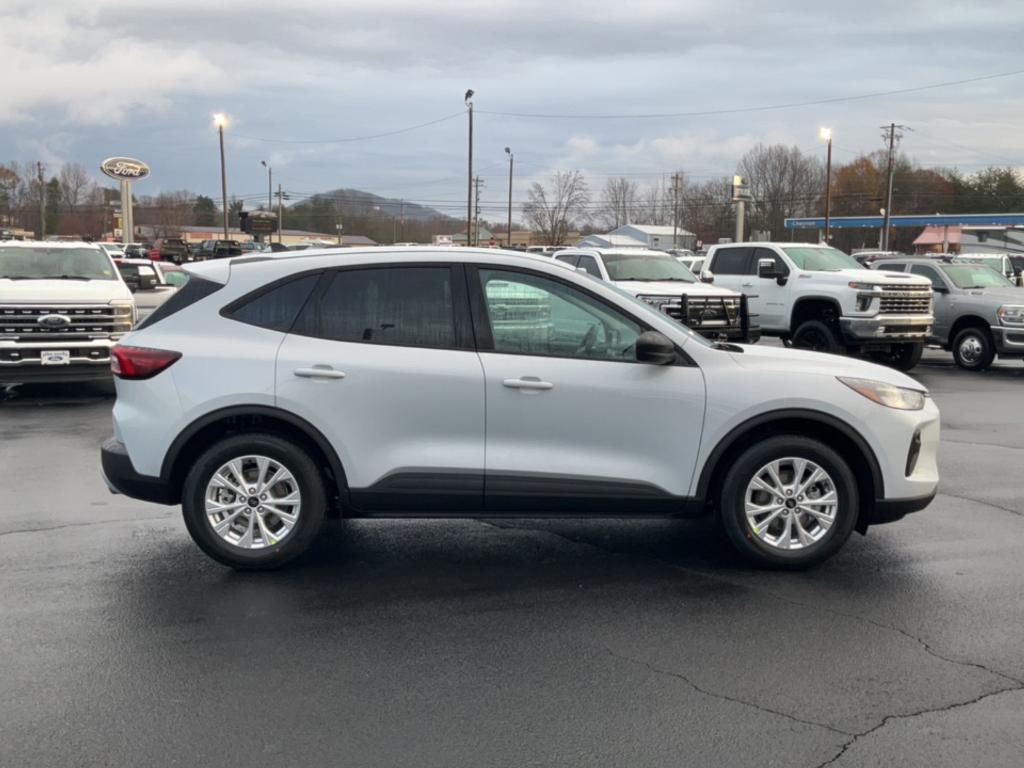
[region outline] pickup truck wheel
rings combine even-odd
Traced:
[[[241,570],[265,570],[279,567],[303,553],[317,535],[324,517],[326,500],[322,478],[314,462],[300,446],[272,434],[241,434],[216,442],[199,457],[187,475],[182,492],[183,516],[189,533],[200,548],[218,562]]]
[[[984,370],[990,366],[995,356],[994,344],[990,332],[986,329],[978,327],[968,327],[958,333],[953,342],[952,349],[954,360],[958,366],[965,370],[974,371]]]
[[[795,348],[838,354],[844,351],[835,331],[832,327],[822,321],[810,320],[799,325],[792,335],[791,345]]]
[[[871,356],[875,361],[904,372],[912,370],[919,363],[923,353],[924,345],[915,343],[893,344],[893,351],[886,353],[880,353]]]
[[[803,569],[827,559],[841,547],[854,529],[859,507],[857,484],[849,465],[839,454],[821,442],[796,435],[784,435],[766,439],[748,448],[737,458],[723,480],[719,508],[721,522],[729,538],[743,556],[756,566],[785,569]]]

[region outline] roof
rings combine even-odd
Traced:
[[[674,234],[681,237],[688,236],[695,236],[693,233],[681,227],[675,228],[671,226],[661,225],[635,224],[626,224],[608,233],[613,234],[625,229],[637,230],[649,235],[662,236],[671,236]]]
[[[914,245],[940,245],[944,243],[953,244],[961,243],[962,227],[957,225],[945,226],[939,226],[926,226],[921,233],[913,242]]]
[[[592,234],[582,238],[576,243],[574,247],[596,247],[607,248],[611,247],[644,248],[648,248],[647,243],[625,235],[609,234]]]

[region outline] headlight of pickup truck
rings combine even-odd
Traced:
[[[1013,325],[1015,326],[1024,325],[1024,305],[1003,305],[997,311],[997,316],[1001,324],[1006,325]]]
[[[879,284],[852,281],[848,283],[849,287],[858,291],[856,309],[860,312],[865,312],[870,309],[874,299],[882,294],[882,288]]]
[[[900,410],[923,410],[926,395],[921,391],[900,387],[882,382],[857,378],[837,377],[839,381],[865,397],[881,405]]]
[[[134,300],[115,300],[110,302],[115,320],[114,321],[114,333],[118,335],[128,332],[133,328],[137,320],[137,308]]]

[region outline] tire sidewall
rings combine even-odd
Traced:
[[[768,438],[746,449],[736,460],[724,478],[718,506],[721,523],[730,539],[744,557],[755,565],[762,567],[785,569],[801,569],[820,563],[835,553],[847,540],[855,527],[859,511],[859,499],[857,482],[848,464],[838,453],[819,441],[799,436],[793,435]],[[807,458],[820,466],[831,476],[840,499],[836,519],[823,539],[808,549],[786,551],[773,548],[758,539],[748,525],[744,509],[747,485],[755,473],[771,461],[786,457]]]
[[[244,434],[227,438],[213,445],[196,460],[186,478],[182,495],[182,508],[185,524],[194,541],[208,555],[223,564],[240,569],[271,569],[281,566],[302,554],[309,546],[318,533],[324,518],[326,499],[322,478],[314,462],[302,448],[282,438],[265,434]],[[209,480],[218,469],[233,458],[251,454],[263,455],[280,462],[292,473],[299,487],[302,499],[299,517],[295,526],[283,542],[272,547],[258,550],[243,550],[224,541],[212,529],[205,514],[205,492]]]
[[[959,332],[953,342],[952,351],[955,363],[962,369],[970,371],[979,371],[988,367],[994,358],[994,345],[988,334],[980,328],[970,327]],[[971,363],[964,360],[959,353],[960,346],[966,336],[975,336],[981,342],[983,349],[982,355],[977,362]]]
[[[827,324],[821,321],[813,320],[802,322],[797,328],[792,335],[791,344],[794,348],[834,354],[839,354],[842,350],[836,332]],[[800,342],[802,334],[813,329],[823,334],[828,344],[828,349],[822,350],[812,350],[808,347],[802,346]]]

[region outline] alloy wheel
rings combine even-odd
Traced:
[[[744,497],[746,518],[749,529],[761,542],[775,549],[784,550],[807,549],[823,539],[835,522],[839,504],[839,498],[835,483],[826,470],[810,460],[797,457],[787,457],[772,461],[756,472],[748,483]]]
[[[278,545],[291,533],[299,519],[301,508],[301,493],[293,472],[279,461],[260,455],[244,455],[226,462],[214,473],[207,484],[204,496],[206,518],[212,530],[225,542],[241,549],[257,550]]]

